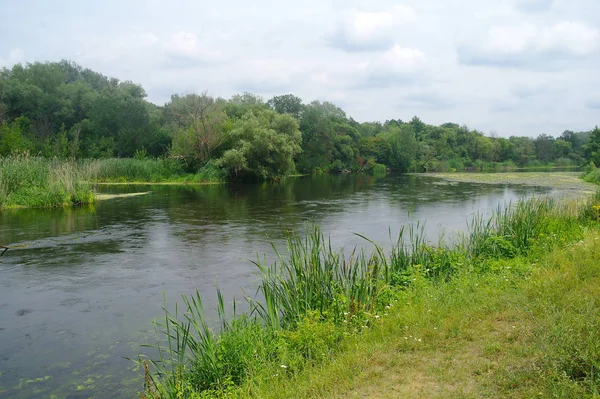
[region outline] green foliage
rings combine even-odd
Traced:
[[[600,165],[600,129],[597,125],[591,133],[588,143],[584,146],[585,152],[585,157],[589,162],[593,162],[596,165]]]
[[[455,245],[431,245],[425,241],[422,225],[417,224],[401,230],[397,243],[387,255],[377,245],[370,256],[357,249],[348,255],[334,250],[317,227],[313,227],[304,238],[292,235],[288,239],[286,255],[282,255],[275,249],[277,261],[269,266],[261,262],[256,262],[261,277],[256,298],[247,298],[248,312],[240,316],[236,315],[234,304],[232,317],[227,317],[222,296],[218,291],[219,333],[210,328],[198,293],[184,298],[184,311],[171,313],[165,308],[165,320],[157,325],[159,359],[152,362],[159,374],[145,391],[157,398],[200,397],[238,395],[241,385],[246,387],[255,379],[274,385],[312,365],[323,363],[346,346],[348,340],[367,331],[401,297],[406,303],[411,295],[422,295],[418,302],[430,297],[428,293],[434,285],[446,281],[467,281],[482,273],[501,274],[503,284],[509,272],[498,264],[504,259],[537,257],[557,246],[569,245],[583,237],[582,224],[596,220],[594,215],[586,213],[600,202],[585,207],[583,213],[565,212],[549,201],[527,200],[506,209],[498,209],[488,221],[478,217],[471,223],[469,232]],[[591,333],[598,326],[585,324],[581,318],[574,339],[565,341],[548,353],[548,363],[576,379],[592,379],[596,375],[598,346]],[[514,277],[527,272],[527,267],[515,260]],[[471,288],[456,286],[463,293],[472,292]]]
[[[272,108],[276,112],[282,114],[289,114],[297,119],[301,118],[304,107],[302,99],[298,97],[291,94],[287,94],[285,95],[275,96],[267,102],[267,105]]]
[[[387,173],[387,169],[386,165],[375,163],[371,169],[371,173],[376,176],[382,176],[386,174]]]
[[[31,146],[30,142],[26,138],[24,130],[28,124],[28,120],[24,117],[21,117],[13,121],[10,125],[5,123],[0,126],[0,156],[6,156],[26,152]]]
[[[155,159],[142,157],[142,153],[138,153],[138,158],[113,158],[81,161],[80,166],[84,172],[87,180],[98,182],[188,182],[196,183],[209,182],[218,182],[222,181],[223,175],[213,164],[209,163],[195,173],[187,173],[182,162],[179,160],[171,158],[163,158]]]
[[[294,158],[300,151],[301,136],[296,120],[287,114],[281,115],[269,110],[259,110],[246,113],[241,119],[235,120],[224,147],[228,149],[224,152],[222,157],[216,161],[216,165],[224,169],[227,175],[232,179],[248,177],[260,180],[272,180],[291,173],[295,170]]]
[[[259,96],[249,93],[236,94],[228,100],[210,97],[206,92],[199,94],[174,95],[162,108],[145,100],[146,94],[141,85],[108,77],[64,60],[59,62],[18,64],[0,71],[0,156],[24,152],[48,157],[86,159],[135,157],[137,151],[145,151],[150,157],[174,157],[183,161],[186,172],[195,173],[210,163],[230,179],[269,180],[278,179],[292,172],[313,173],[369,172],[376,163],[400,172],[479,170],[550,165],[565,166],[581,165],[590,161],[600,164],[600,130],[585,132],[565,131],[558,139],[541,133],[537,138],[513,136],[509,138],[490,136],[456,123],[447,123],[437,126],[427,124],[415,116],[408,122],[397,119],[380,122],[358,123],[333,103],[316,101],[305,104],[302,99],[292,94],[275,96],[266,102]],[[289,127],[275,126],[285,120]]]
[[[51,160],[25,155],[19,155],[0,158],[0,209],[16,207],[51,207],[86,204],[93,203],[95,199],[89,184],[85,183],[81,172],[77,166],[71,162],[60,161],[55,159]]]

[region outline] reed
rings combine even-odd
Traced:
[[[0,209],[19,207],[51,207],[86,204],[94,202],[95,198],[88,183],[85,183],[80,170],[74,162],[36,157],[24,154],[0,158]]]
[[[309,366],[325,361],[342,348],[348,337],[355,336],[376,323],[403,291],[419,283],[420,279],[443,282],[473,272],[486,273],[484,265],[492,261],[526,256],[545,251],[559,244],[581,239],[585,223],[596,221],[594,212],[600,201],[600,194],[577,212],[566,212],[553,201],[533,199],[520,202],[506,208],[498,208],[490,218],[475,217],[468,230],[454,245],[440,244],[435,247],[426,241],[422,224],[418,223],[401,229],[396,245],[387,253],[366,238],[376,248],[370,253],[357,247],[348,254],[334,248],[318,227],[312,227],[305,236],[292,235],[288,237],[286,251],[282,253],[275,248],[275,261],[271,264],[259,260],[255,262],[260,279],[256,295],[245,299],[249,310],[238,316],[235,311],[229,318],[225,313],[223,296],[218,291],[217,328],[212,329],[205,314],[199,292],[183,298],[183,312],[170,313],[165,305],[165,320],[157,325],[157,333],[167,344],[157,344],[159,359],[151,363],[156,369],[154,385],[150,391],[162,398],[191,397],[227,396],[254,379],[277,378],[294,374]]]
[[[170,158],[161,158],[157,159],[147,158],[142,159],[132,158],[106,158],[108,159],[86,160],[80,161],[80,166],[85,173],[88,180],[96,182],[133,182],[156,183],[162,182],[199,183],[214,183],[223,181],[223,176],[219,169],[210,163],[206,165],[196,173],[190,173],[186,171],[183,164],[176,159]]]

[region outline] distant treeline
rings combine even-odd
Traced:
[[[536,138],[514,136],[507,138],[489,136],[463,125],[448,122],[439,126],[428,125],[416,117],[407,122],[396,120],[358,123],[333,103],[316,101],[306,104],[299,97],[289,94],[274,97],[267,101],[254,94],[242,93],[227,100],[203,94],[173,95],[167,105],[158,106],[145,100],[146,94],[141,85],[108,77],[66,60],[58,62],[19,64],[0,70],[0,156],[26,152],[50,158],[162,157],[176,160],[190,173],[206,168],[218,170],[228,179],[274,179],[293,173],[362,172],[389,168],[400,171],[420,171],[479,170],[495,166],[508,168],[548,165],[566,166],[588,164],[591,160],[600,165],[600,131],[575,132],[565,131],[558,139],[542,133]]]

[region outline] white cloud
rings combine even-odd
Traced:
[[[588,108],[594,110],[600,110],[600,93],[596,93],[598,94],[592,96],[586,100],[585,105]]]
[[[146,45],[152,45],[158,42],[159,39],[154,33],[150,32],[146,32],[139,35],[142,43]]]
[[[516,7],[522,11],[529,12],[540,12],[547,11],[552,8],[553,4],[554,4],[554,0],[516,0]]]
[[[389,11],[376,12],[354,11],[342,18],[330,39],[330,45],[346,51],[362,51],[379,50],[387,48],[394,43],[395,31],[400,26],[416,21],[416,13],[412,8],[405,6],[397,6]]]
[[[172,94],[208,90],[211,95],[227,97],[244,90],[256,92],[267,98],[272,94],[294,93],[308,102],[314,99],[334,101],[356,120],[410,119],[415,114],[429,124],[453,121],[486,131],[495,130],[501,135],[520,134],[536,135],[543,131],[559,135],[563,129],[588,129],[598,122],[600,51],[597,31],[600,27],[600,2],[596,0],[505,0],[494,2],[475,0],[447,1],[383,0],[367,3],[356,0],[334,1],[273,2],[269,0],[256,0],[251,3],[176,1],[173,7],[163,7],[159,0],[130,0],[127,7],[122,7],[122,0],[105,0],[102,4],[86,3],[80,7],[32,7],[23,2],[0,1],[0,15],[10,15],[0,26],[0,63],[9,66],[16,62],[53,61],[65,58],[109,76],[139,82],[147,91],[151,101],[161,104]]]
[[[0,57],[0,67],[9,67],[17,63],[24,61],[24,51],[19,48],[11,49],[7,57]]]
[[[598,50],[600,46],[600,32],[597,28],[592,28],[580,22],[561,22],[548,29],[541,30],[539,40],[539,47],[540,51],[561,51],[579,56],[583,56],[591,54]]]
[[[172,65],[185,67],[199,63],[209,63],[221,61],[223,57],[222,52],[211,46],[209,42],[201,39],[196,34],[189,32],[181,31],[171,35],[170,39],[164,45],[165,51],[171,61]]]
[[[359,69],[364,72],[368,84],[372,84],[382,86],[388,86],[396,82],[414,80],[414,78],[422,72],[428,61],[426,55],[420,50],[408,48],[404,48],[398,45],[394,45],[390,50],[376,55],[369,61],[359,64]]]
[[[239,69],[232,70],[232,78],[235,82],[236,88],[240,91],[246,91],[258,93],[289,92],[293,90],[295,85],[300,84],[302,80],[307,73],[307,67],[292,63],[283,59],[260,59],[243,62]]]
[[[600,47],[600,31],[580,22],[561,22],[551,26],[542,28],[529,23],[512,26],[497,26],[490,28],[483,42],[479,44],[463,45],[459,47],[459,60],[465,64],[484,64],[517,67],[535,67],[536,63],[546,65],[554,61],[561,61],[567,58],[585,57],[594,54]]]

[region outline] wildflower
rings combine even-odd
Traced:
[[[421,342],[423,340],[419,338],[418,341],[419,342]]]
[[[381,317],[378,315],[373,316],[376,318],[374,319],[377,319]]]
[[[287,366],[282,364],[280,367],[286,369],[287,369]]]

